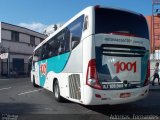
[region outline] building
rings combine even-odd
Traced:
[[[0,59],[0,76],[10,75],[13,73],[15,73],[19,75],[23,75],[28,73],[28,58],[32,55],[33,51],[34,48],[42,41],[47,37],[46,35],[33,31],[26,28],[10,24],[2,22],[0,24],[0,54],[5,53],[9,53],[9,58],[7,59]]]
[[[147,21],[148,23],[150,34],[150,49],[152,54],[154,50],[160,50],[160,16],[155,18],[154,19],[154,23],[152,23],[153,17],[154,16],[146,16]]]
[[[153,79],[152,77],[154,73],[154,70],[156,62],[160,62],[160,16],[156,15],[158,16],[153,16],[154,15],[150,16],[146,16],[146,18],[148,23],[150,35],[150,53],[151,51],[150,58],[150,73],[151,79],[150,77],[151,81]]]

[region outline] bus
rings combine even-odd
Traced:
[[[31,81],[35,87],[40,86],[52,92],[56,101],[60,102],[64,98],[74,102],[86,105],[95,105],[108,104],[110,105],[127,103],[136,101],[145,98],[149,91],[149,46],[150,46],[148,26],[145,17],[141,14],[127,10],[109,7],[91,6],[86,8],[77,14],[42,42],[33,50],[33,58],[31,74]]]

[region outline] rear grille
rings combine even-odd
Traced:
[[[80,75],[78,74],[73,74],[69,76],[69,95],[71,98],[80,100],[81,98],[80,84]]]
[[[143,57],[147,51],[145,48],[145,47],[138,46],[124,45],[108,44],[103,44],[101,47],[102,53],[103,55],[110,56],[126,57]]]

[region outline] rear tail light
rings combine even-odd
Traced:
[[[95,59],[91,59],[88,64],[87,73],[86,80],[86,84],[91,87],[97,89],[101,90],[102,88],[102,87],[99,82],[98,80],[96,68],[96,63]]]
[[[148,67],[147,65],[147,71],[146,78],[144,82],[144,86],[147,86],[148,85],[150,81],[149,82],[150,76],[150,61],[148,59],[148,65],[147,63]]]
[[[125,32],[111,32],[111,33],[109,33],[109,34],[113,34],[113,35],[122,35],[122,36],[140,37],[133,34],[130,34],[130,33],[125,33]],[[107,34],[108,34],[108,33]]]

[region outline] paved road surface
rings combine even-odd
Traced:
[[[154,117],[155,119],[159,117],[160,120],[160,91],[150,91],[149,95],[146,99],[136,102],[128,104],[120,105],[108,106],[110,105],[92,106],[85,106],[75,103],[67,101],[67,100],[62,103],[58,103],[54,100],[52,92],[47,91],[42,88],[34,88],[29,80],[29,78],[24,78],[22,79],[0,80],[0,112],[1,118],[10,117],[17,117],[20,119],[32,119],[29,117],[35,117],[43,118],[44,120],[45,117],[52,118],[60,117],[64,118],[68,118],[79,119],[77,118],[90,119],[92,120],[97,119],[104,119],[106,120],[108,118],[113,119],[113,118],[117,119],[121,118],[121,119],[129,117],[130,118],[135,117],[135,115],[142,117]]]

